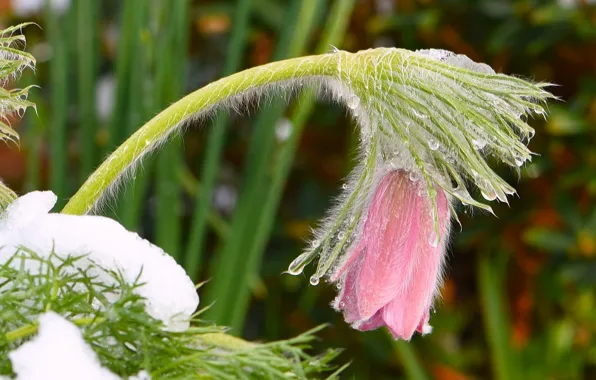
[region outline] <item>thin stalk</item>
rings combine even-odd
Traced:
[[[37,333],[39,326],[37,322],[25,325],[18,328],[10,331],[5,334],[5,339],[9,342],[13,342],[19,339],[26,338]],[[82,317],[71,320],[77,326],[87,326],[93,323],[100,323],[105,319],[101,318]]]
[[[156,216],[154,221],[155,235],[155,242],[178,261],[181,261],[180,253],[181,231],[180,211],[182,206],[181,193],[181,186],[176,173],[183,164],[183,158],[179,139],[175,140],[163,148],[157,158],[156,173],[156,195],[157,199]],[[166,25],[166,37],[160,53],[156,93],[162,96],[158,98],[161,106],[179,98],[183,90],[184,76],[186,69],[185,65],[187,55],[188,33],[190,6],[190,0],[179,0],[175,2],[165,1],[164,5],[169,14],[168,21]]]
[[[502,283],[499,277],[503,272],[492,258],[487,254],[479,255],[477,269],[477,278],[479,289],[479,293],[486,333],[488,340],[490,351],[490,356],[493,368],[493,374],[495,379],[512,379],[520,376],[520,372],[515,370],[512,354],[512,348],[509,342],[510,334],[509,324],[505,310],[504,303],[504,297],[501,291],[502,287]]]
[[[27,164],[26,168],[25,191],[31,191],[41,189],[41,162],[40,153],[42,149],[43,142],[46,137],[45,112],[46,110],[37,93],[33,92],[29,96],[29,100],[38,105],[35,114],[31,113],[26,113],[23,120],[24,128],[26,131],[26,138],[23,140],[25,144],[27,158],[26,159]],[[34,79],[34,73],[27,72],[27,74],[23,76],[22,80],[25,86],[32,84]]]
[[[200,265],[207,231],[207,223],[209,211],[212,207],[211,201],[218,171],[227,128],[228,116],[224,113],[219,113],[214,124],[211,129],[207,140],[205,156],[203,162],[201,178],[201,199],[195,198],[195,207],[185,256],[184,267],[193,280],[197,279],[197,269]],[[235,10],[234,20],[227,51],[226,60],[222,75],[225,76],[230,75],[238,70],[241,64],[242,51],[244,50],[251,6],[251,0],[239,0]]]
[[[393,343],[393,346],[395,350],[395,355],[399,359],[403,366],[408,379],[415,380],[424,380],[429,379],[429,377],[421,364],[418,359],[413,347],[410,342],[400,341],[395,341],[390,335],[389,338]]]
[[[79,143],[80,155],[80,162],[79,175],[81,184],[91,172],[96,164],[96,145],[95,141],[97,124],[95,108],[95,91],[98,63],[97,55],[99,50],[97,39],[97,24],[98,2],[94,0],[79,0],[76,6],[76,31],[78,74],[78,95],[80,115],[80,139]]]
[[[126,125],[125,129],[126,137],[132,135],[138,126],[148,118],[148,102],[146,98],[146,79],[149,75],[149,63],[151,59],[150,51],[152,46],[144,36],[148,35],[149,13],[149,7],[150,3],[144,0],[127,0],[124,7],[123,17],[128,17],[124,23],[127,30],[121,38],[127,38],[126,44],[128,52],[119,58],[118,66],[134,67],[134,70],[126,71],[127,77],[120,77],[121,73],[119,71],[117,96],[126,97],[126,108],[117,107],[112,120],[113,124],[121,122]],[[137,229],[149,177],[147,173],[141,170],[134,180],[130,182],[121,196],[118,211],[121,222],[127,229],[133,230]],[[129,59],[131,62],[119,62]]]
[[[337,64],[329,64],[335,62],[333,55],[318,55],[280,61],[249,69],[214,82],[184,97],[167,108],[149,121],[122,144],[103,162],[74,195],[63,209],[62,213],[73,214],[84,214],[90,212],[106,191],[117,183],[131,166],[161,143],[182,123],[196,115],[212,110],[231,97],[281,81],[295,80],[317,76],[326,76],[335,77],[338,73]]]
[[[67,154],[67,119],[68,97],[68,73],[69,69],[67,44],[69,33],[63,29],[69,27],[68,23],[61,24],[61,17],[55,13],[48,1],[45,3],[45,18],[48,37],[53,49],[53,57],[49,64],[50,72],[51,104],[51,116],[49,132],[50,158],[50,187],[58,197],[58,207],[63,204],[63,200],[69,194],[67,172],[68,159]]]
[[[177,174],[182,187],[187,194],[192,197],[203,202],[203,187],[186,166],[181,166],[181,167]],[[225,239],[229,231],[229,227],[226,221],[217,211],[212,208],[208,210],[207,222],[216,234],[219,239]]]
[[[246,254],[246,248],[251,245],[258,222],[254,218],[260,211],[264,198],[270,162],[275,143],[275,123],[283,114],[286,107],[284,103],[275,102],[268,110],[259,113],[248,154],[243,184],[243,190],[231,223],[231,231],[235,232],[228,238],[218,255],[212,272],[213,282],[206,296],[208,300],[218,300],[207,313],[210,319],[231,327],[233,332],[238,333],[242,325],[249,296],[248,292],[250,279],[255,273],[249,266],[256,260]],[[286,29],[282,35],[276,54],[278,56],[295,56],[300,54],[306,45],[315,18],[318,0],[301,1],[297,17],[295,11],[290,7],[288,11],[288,20]],[[240,298],[238,292],[244,292]]]
[[[114,108],[107,131],[108,141],[103,150],[103,156],[107,155],[124,137],[124,127],[129,108],[130,91],[132,87],[131,79],[136,71],[134,64],[135,57],[139,57],[139,48],[143,11],[147,2],[143,0],[124,0],[122,10],[121,33],[119,38],[117,59],[116,64],[116,84]]]

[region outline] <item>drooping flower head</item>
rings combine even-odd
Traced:
[[[454,200],[492,212],[489,206],[473,198],[466,187],[468,183],[478,188],[485,199],[505,201],[516,191],[491,169],[484,158],[490,156],[515,168],[532,158],[525,144],[535,133],[526,122],[528,116],[545,114],[544,102],[553,96],[543,89],[548,84],[536,84],[494,72],[488,65],[476,63],[464,56],[441,50],[408,51],[397,49],[376,49],[353,54],[336,51],[338,77],[327,81],[327,87],[333,98],[345,104],[360,127],[360,161],[349,178],[337,202],[314,235],[310,248],[291,263],[288,272],[298,275],[309,262],[318,257],[318,266],[310,281],[315,286],[323,276],[338,285],[341,293],[333,304],[356,329],[365,330],[387,325],[395,338],[409,339],[415,330],[425,333],[430,331],[429,315],[440,281],[451,217],[457,218],[454,208]]]
[[[424,333],[430,332],[429,317],[433,300],[437,293],[445,250],[446,239],[437,240],[431,210],[432,206],[425,194],[425,190],[420,181],[411,180],[408,172],[395,170],[384,174],[374,193],[359,240],[351,246],[345,260],[330,279],[340,286],[340,293],[333,305],[337,310],[343,311],[346,321],[361,330],[373,329],[386,325],[396,339],[409,339],[415,330]],[[436,199],[441,235],[447,236],[450,224],[450,212],[447,196],[442,189],[438,189]]]

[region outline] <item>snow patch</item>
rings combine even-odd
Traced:
[[[91,380],[116,380],[120,378],[101,366],[95,353],[85,341],[79,328],[59,315],[53,312],[48,312],[39,317],[39,332],[34,339],[24,344],[9,354],[13,369],[19,380],[44,380],[51,379],[74,380],[84,379]]]
[[[194,313],[199,303],[199,298],[193,283],[181,266],[161,249],[134,233],[128,231],[116,221],[102,216],[79,216],[49,213],[58,198],[50,191],[35,191],[21,197],[12,203],[0,217],[0,263],[4,263],[13,256],[19,247],[25,247],[44,257],[48,257],[53,250],[58,257],[87,255],[85,259],[77,260],[76,265],[85,269],[93,264],[107,270],[121,272],[125,280],[132,284],[137,280],[144,284],[137,289],[138,294],[146,298],[146,311],[155,318],[163,321],[167,330],[180,331],[188,328],[190,316]],[[113,283],[112,276],[97,269],[95,274],[103,282],[109,284]],[[26,269],[32,271],[38,270],[38,262],[29,262]],[[118,295],[111,295],[115,300]]]

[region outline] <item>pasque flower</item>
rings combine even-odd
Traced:
[[[487,156],[517,169],[532,157],[526,145],[535,132],[526,122],[531,115],[545,115],[544,104],[552,95],[543,89],[549,84],[537,84],[497,73],[488,66],[444,50],[405,51],[397,49],[377,49],[354,54],[336,52],[340,76],[327,81],[327,89],[332,98],[345,104],[360,128],[360,154],[358,164],[348,179],[336,203],[315,233],[309,248],[291,263],[288,272],[295,275],[301,273],[307,264],[317,258],[317,268],[309,282],[315,286],[322,277],[336,285],[340,292],[333,305],[354,328],[365,331],[386,325],[395,338],[409,340],[415,331],[430,333],[429,319],[434,300],[438,295],[451,219],[457,220],[454,205],[457,200],[465,207],[477,207],[492,212],[491,206],[474,198],[467,189],[474,186],[486,201],[498,200],[504,202],[516,191],[493,171],[486,161]]]
[[[346,260],[331,279],[340,283],[341,291],[334,304],[335,309],[343,311],[346,320],[359,330],[370,330],[386,325],[396,339],[410,339],[415,330],[424,334],[430,332],[429,317],[433,300],[437,293],[450,221],[450,215],[447,196],[441,188],[437,193],[437,205],[439,221],[440,241],[436,240],[430,200],[426,197],[421,181],[411,181],[408,171],[394,170],[385,174],[374,192],[374,197],[366,215],[363,229],[359,240],[353,243],[348,252]]]

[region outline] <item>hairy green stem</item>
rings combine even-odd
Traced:
[[[249,69],[214,82],[186,96],[163,111],[148,122],[128,139],[102,163],[100,167],[93,173],[69,201],[61,212],[69,214],[84,214],[89,212],[106,191],[112,187],[132,165],[162,142],[181,124],[188,121],[195,115],[201,115],[215,108],[223,102],[235,96],[240,96],[249,91],[259,90],[264,86],[280,82],[319,76],[336,76],[338,72],[338,67],[332,54],[310,56],[280,61]]]

